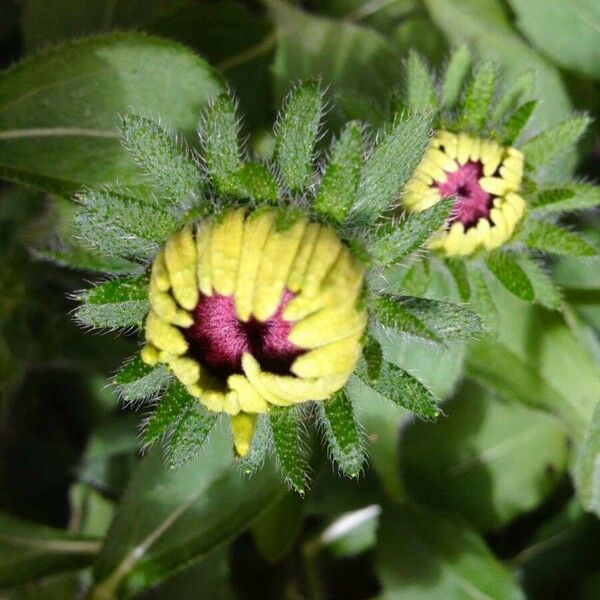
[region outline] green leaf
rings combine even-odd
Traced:
[[[362,356],[366,365],[366,373],[370,381],[371,380],[376,381],[379,377],[383,363],[383,355],[381,347],[378,341],[371,335],[367,333],[367,338],[364,344]]]
[[[147,447],[155,442],[179,422],[189,407],[198,402],[190,395],[182,384],[177,380],[173,380],[171,384],[159,400],[158,404],[147,421],[144,428],[144,443]]]
[[[498,313],[497,308],[489,288],[484,272],[476,266],[467,269],[471,291],[471,304],[476,311],[482,316],[486,325],[493,331],[497,330],[498,324]]]
[[[401,73],[401,61],[386,38],[371,28],[344,21],[330,19],[305,12],[281,0],[267,0],[269,12],[275,24],[278,38],[274,61],[272,68],[277,97],[281,98],[295,81],[319,77],[324,85],[330,85],[345,95],[349,92],[370,102],[378,103],[389,95],[389,90],[398,83]]]
[[[317,403],[318,412],[320,424],[324,431],[327,442],[329,452],[342,473],[347,477],[356,478],[361,474],[365,460],[365,454],[363,442],[359,426],[355,418],[353,405],[342,389],[326,401]]]
[[[159,203],[168,210],[184,210],[199,204],[203,186],[203,181],[201,173],[191,156],[189,149],[183,146],[168,132],[152,120],[132,113],[122,118],[120,129],[121,139],[129,154],[159,192]]]
[[[346,126],[339,138],[334,142],[329,160],[314,201],[313,207],[316,212],[335,223],[341,223],[356,200],[364,151],[362,128],[358,122],[350,122]]]
[[[503,145],[512,145],[517,139],[528,122],[537,105],[537,101],[533,100],[521,105],[511,114],[503,125],[500,133]]]
[[[6,588],[58,573],[84,568],[92,563],[101,546],[101,541],[93,538],[83,537],[61,530],[24,521],[6,513],[0,513],[0,588]]]
[[[577,451],[576,460],[574,467],[574,478],[578,497],[585,509],[600,516],[600,403],[595,410],[584,439]]]
[[[347,219],[359,225],[372,223],[399,201],[402,189],[419,163],[428,145],[431,131],[431,118],[423,115],[412,114],[395,122],[381,137],[380,141],[374,149],[363,167],[359,184],[358,199],[353,206]]]
[[[271,563],[275,563],[285,556],[292,548],[302,530],[305,508],[305,499],[298,494],[289,492],[281,496],[279,500],[262,513],[252,526],[252,531],[255,543],[262,557]]]
[[[450,259],[445,260],[445,265],[453,278],[459,297],[462,302],[467,302],[471,295],[471,290],[468,272],[464,261],[459,259]]]
[[[524,236],[525,243],[532,248],[545,252],[566,256],[593,256],[597,254],[597,250],[585,240],[577,235],[571,232],[551,223],[542,221],[533,221],[528,223]]]
[[[569,454],[568,442],[563,426],[552,416],[512,403],[503,402],[473,384],[461,387],[453,399],[444,404],[445,419],[440,420],[436,425],[415,421],[407,427],[401,439],[400,453],[406,489],[415,501],[430,507],[459,514],[473,526],[483,531],[502,527],[520,515],[536,508],[550,495],[565,473]]]
[[[466,45],[462,44],[452,52],[448,62],[443,76],[441,94],[441,107],[444,109],[453,109],[460,97],[464,83],[471,67],[472,59],[471,53]]]
[[[372,246],[371,251],[379,263],[386,265],[398,263],[411,254],[421,248],[426,241],[443,226],[450,215],[454,202],[452,198],[437,203],[427,210],[410,215],[402,221],[395,221],[388,225],[383,226]]]
[[[466,89],[465,96],[460,106],[461,114],[458,127],[467,129],[475,133],[480,132],[486,124],[488,117],[496,86],[498,75],[495,63],[491,61],[486,61],[478,68]]]
[[[527,102],[534,90],[535,73],[532,69],[519,73],[509,85],[503,90],[501,95],[493,110],[491,118],[492,122],[497,123],[505,120],[507,114],[511,113],[521,105]]]
[[[534,137],[525,142],[520,149],[524,154],[526,162],[536,166],[546,164],[555,158],[568,150],[574,145],[587,129],[590,123],[590,118],[586,115],[574,115],[557,124],[546,129]]]
[[[382,598],[390,600],[408,598],[412,600],[485,599],[524,600],[525,596],[516,583],[513,576],[494,556],[478,533],[460,520],[420,508],[404,506],[385,506],[380,521],[378,546],[375,559],[375,568],[383,589]]]
[[[166,445],[166,462],[169,469],[178,470],[198,455],[205,444],[210,433],[219,415],[202,408],[200,402],[191,397],[180,418],[174,426],[168,437]]]
[[[143,319],[149,309],[148,290],[148,279],[144,276],[111,280],[79,293],[76,298],[82,304],[75,310],[75,317],[82,325],[94,328],[119,328],[140,327]]]
[[[488,256],[486,260],[487,266],[501,284],[508,290],[520,299],[527,301],[533,301],[535,296],[533,287],[529,279],[514,257],[506,252],[500,251],[493,251]]]
[[[171,376],[164,365],[152,366],[148,365],[142,361],[138,354],[136,355],[126,363],[117,374],[113,381],[119,395],[123,402],[128,403],[153,398],[167,386],[171,379]]]
[[[592,208],[600,204],[600,187],[589,183],[577,183],[557,188],[543,189],[530,201],[529,210],[536,214],[540,214]]]
[[[302,446],[300,416],[297,407],[285,408],[276,407],[269,412],[274,445],[279,464],[288,485],[303,496],[307,483],[307,467],[306,460]]]
[[[439,414],[438,400],[434,395],[424,384],[407,372],[384,360],[378,379],[373,381],[368,374],[365,362],[361,359],[355,372],[356,377],[374,391],[397,405],[413,412],[423,418],[430,420],[435,420]]]
[[[122,497],[112,525],[94,569],[94,584],[90,593],[91,597],[133,597],[145,589],[162,581],[181,568],[204,557],[242,531],[285,492],[283,485],[272,464],[268,463],[263,469],[251,478],[245,477],[234,464],[230,430],[225,420],[221,420],[217,425],[204,452],[179,471],[165,471],[161,448],[153,448],[139,463]]]
[[[415,296],[420,296],[426,294],[432,280],[433,274],[429,260],[423,258],[414,262],[406,271],[405,275],[401,281],[400,290],[404,295]]]
[[[482,322],[478,315],[467,307],[448,302],[422,298],[385,295],[373,301],[372,306],[375,316],[384,327],[389,327],[397,331],[401,331],[427,339],[440,342],[450,342],[473,338],[481,335],[485,331]]]
[[[233,195],[237,198],[239,191],[239,183],[237,174],[242,165],[241,152],[239,141],[239,119],[234,101],[229,93],[222,93],[209,105],[202,115],[199,127],[199,134],[203,149],[203,158],[212,182],[218,193],[223,196]]]
[[[278,195],[278,190],[277,185],[273,177],[264,165],[256,162],[248,162],[243,165],[237,173],[238,185],[238,189],[236,195],[240,197],[247,197],[257,202],[267,202],[273,204],[277,203]]]
[[[426,63],[417,52],[411,49],[405,67],[405,90],[407,106],[411,109],[417,111],[436,111],[438,103],[436,91],[433,83],[431,74]]]
[[[292,90],[285,101],[277,121],[274,132],[275,141],[274,158],[283,182],[292,192],[300,192],[308,186],[314,173],[313,166],[315,148],[324,106],[323,93],[319,84],[313,81],[309,81],[302,84]]]
[[[600,8],[595,0],[572,0],[568,2],[547,2],[543,0],[531,0],[524,2],[509,0],[511,7],[515,12],[517,19],[517,25],[534,46],[565,68],[576,70],[593,78],[600,78],[600,50],[598,46],[598,32],[600,28]]]
[[[132,33],[114,33],[67,43],[27,59],[0,74],[0,176],[48,191],[70,196],[82,187],[118,181],[119,185],[135,186],[142,183],[139,172],[119,143],[117,129],[120,114],[126,114],[133,107],[158,115],[174,129],[193,139],[199,109],[222,87],[219,78],[206,62],[190,51],[172,42]]]
[[[108,256],[116,256],[128,258],[146,259],[155,254],[161,244],[167,240],[181,224],[179,219],[154,205],[147,199],[132,196],[110,187],[83,192],[78,198],[83,207],[76,219],[77,231],[87,245]]]
[[[561,311],[563,303],[562,295],[552,279],[536,261],[524,254],[517,257],[517,261],[519,265],[525,273],[533,286],[535,298],[535,302],[551,310]]]

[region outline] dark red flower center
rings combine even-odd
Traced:
[[[282,314],[287,303],[293,298],[294,294],[286,290],[282,297],[276,313],[264,323],[252,318],[246,323],[237,318],[233,297],[215,294],[211,296],[202,296],[193,312],[194,324],[182,332],[189,345],[189,353],[212,373],[225,378],[234,373],[242,373],[241,360],[244,352],[250,352],[259,363],[263,370],[279,374],[290,374],[290,368],[295,358],[306,351],[289,342],[287,338],[294,323],[283,319]]]
[[[455,196],[456,198],[450,224],[459,221],[464,224],[465,230],[476,225],[480,218],[489,218],[490,211],[493,205],[493,196],[482,189],[479,183],[483,168],[479,161],[470,161],[462,165],[453,173],[447,173],[447,179],[445,183],[438,183],[437,186],[443,198]]]

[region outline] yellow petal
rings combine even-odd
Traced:
[[[159,361],[159,352],[157,348],[151,344],[146,344],[142,349],[140,355],[143,362],[151,366],[156,365]]]
[[[499,170],[500,176],[511,185],[511,189],[515,191],[517,190],[520,184],[521,180],[521,174],[515,172],[511,170],[504,166],[501,166]]]
[[[164,249],[161,248],[153,261],[152,266],[150,280],[150,285],[156,287],[154,288],[160,291],[167,291],[170,289],[171,285],[167,268],[165,261]]]
[[[295,257],[307,223],[306,219],[300,219],[291,226],[283,231],[273,230],[268,237],[263,252],[257,274],[253,302],[253,314],[259,321],[265,321],[275,313],[283,293],[290,269]]]
[[[233,391],[229,391],[229,392],[225,394],[223,407],[223,411],[230,415],[236,415],[240,413],[240,405],[239,405],[237,392]]]
[[[200,366],[194,359],[187,357],[176,357],[169,362],[169,366],[177,378],[185,385],[190,385],[198,382],[200,378]]]
[[[180,355],[185,353],[188,349],[188,345],[182,333],[176,328],[162,320],[158,315],[151,310],[148,315],[145,329],[146,339],[159,349],[174,355]]]
[[[197,262],[196,245],[190,228],[186,227],[170,238],[165,247],[165,260],[168,271],[174,297],[181,306],[187,310],[193,310],[198,302],[199,295],[197,281]]]
[[[171,295],[167,292],[159,291],[154,280],[151,279],[149,293],[150,303],[152,308],[162,319],[171,324],[186,328],[193,324],[193,319],[189,313],[179,307]]]
[[[498,196],[502,196],[511,191],[513,186],[505,180],[497,177],[482,177],[479,181],[481,188],[485,191],[491,194]]]
[[[458,142],[457,149],[457,159],[460,165],[465,164],[469,159],[471,150],[473,143],[473,139],[468,135],[464,133],[459,133],[457,138]]]
[[[445,172],[450,173],[458,171],[459,166],[456,161],[452,159],[445,153],[440,150],[434,149],[428,149],[426,157],[431,160]]]
[[[268,405],[267,401],[257,390],[244,375],[236,374],[229,376],[227,381],[230,389],[236,392],[238,397],[238,401],[241,411],[245,413],[265,413],[268,409]]]
[[[461,246],[458,253],[459,255],[466,256],[472,254],[476,247],[478,242],[478,235],[475,226],[468,229],[463,237]]]
[[[454,222],[451,227],[445,241],[444,248],[447,254],[451,256],[458,254],[463,242],[464,232],[464,225],[460,222]]]
[[[437,151],[429,149],[426,153],[419,167],[419,171],[426,174],[434,180],[434,181],[442,183],[446,182],[447,178],[447,175],[442,168],[435,163],[429,156],[429,152],[433,152]]]
[[[323,283],[320,295],[324,297],[327,303],[336,302],[336,303],[355,304],[361,291],[364,277],[364,267],[358,263],[348,248],[343,245],[337,259]]]
[[[524,161],[524,154],[515,148],[511,147],[508,147],[506,151],[509,156],[519,160],[522,162]]]
[[[220,222],[214,224],[211,236],[211,277],[214,290],[220,295],[229,296],[233,294],[235,290],[243,238],[245,212],[243,208],[226,212]]]
[[[264,384],[262,378],[263,374],[259,364],[253,356],[249,353],[244,353],[242,357],[242,366],[244,373],[252,385],[260,394],[264,398],[270,403],[277,406],[289,406],[293,403],[289,400],[282,398],[275,394],[270,392]]]
[[[321,294],[314,296],[308,296],[301,294],[292,299],[285,308],[282,315],[285,320],[292,321],[297,321],[305,318],[309,315],[324,307],[326,303],[326,298]]]
[[[240,457],[246,456],[249,452],[256,425],[257,417],[254,415],[250,415],[243,412],[231,418],[231,428],[235,450]]]
[[[434,182],[433,178],[426,173],[421,167],[422,163],[417,167],[414,173],[414,178],[423,183],[429,186]]]
[[[288,338],[290,342],[302,348],[311,349],[319,347],[349,336],[363,332],[367,319],[365,311],[358,311],[353,307],[348,308],[342,307],[326,307],[298,322],[293,326]]]
[[[483,166],[483,175],[486,177],[491,177],[495,173],[503,159],[504,155],[504,150],[501,146],[496,146],[495,152],[490,154],[486,161],[482,160]]]
[[[315,245],[320,228],[319,223],[309,223],[306,228],[303,235],[298,252],[291,267],[288,277],[287,288],[294,292],[298,292],[302,286],[304,281],[304,276]]]
[[[340,374],[310,379],[303,379],[290,376],[281,376],[266,372],[262,372],[261,377],[261,384],[271,393],[287,400],[292,403],[297,403],[315,400],[324,400],[328,398],[345,384],[348,378],[348,373]]]
[[[235,304],[237,316],[243,321],[248,321],[251,314],[256,276],[261,260],[264,247],[276,214],[272,211],[260,211],[250,215],[247,219],[245,224],[239,269],[235,292]]]
[[[437,133],[436,137],[443,148],[445,153],[453,160],[457,158],[458,140],[457,136],[449,132],[441,131]]]
[[[196,232],[197,264],[197,275],[199,290],[205,295],[209,296],[213,294],[211,274],[211,227],[210,223],[205,222],[198,225]]]
[[[510,203],[516,211],[518,215],[518,220],[522,217],[524,213],[526,208],[526,204],[523,198],[519,194],[513,193],[508,193],[506,196],[506,201]]]
[[[302,293],[307,296],[313,296],[317,294],[323,280],[335,262],[342,248],[342,244],[334,231],[327,227],[322,226],[319,231],[312,254],[305,272]]]
[[[337,374],[346,374],[348,377],[352,372],[360,356],[362,349],[359,342],[361,335],[356,334],[310,351],[296,358],[291,368],[292,373],[302,378],[313,378]]]
[[[470,159],[473,161],[478,161],[480,160],[481,152],[481,142],[483,141],[478,138],[474,138],[472,142],[472,146],[470,152]]]

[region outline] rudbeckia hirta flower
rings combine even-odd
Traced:
[[[481,333],[479,317],[464,306],[407,295],[391,294],[372,281],[387,267],[416,252],[447,221],[451,206],[444,202],[419,214],[415,222],[396,222],[392,207],[429,143],[430,121],[419,114],[400,119],[373,143],[368,143],[364,125],[350,121],[332,142],[326,161],[315,156],[324,99],[318,84],[309,82],[294,88],[274,128],[274,155],[267,164],[248,159],[240,146],[236,105],[228,94],[220,94],[202,115],[199,129],[202,151],[198,160],[155,122],[133,114],[122,119],[123,144],[153,184],[154,194],[108,187],[85,191],[78,197],[82,206],[77,221],[81,237],[101,253],[119,261],[119,276],[80,293],[79,321],[90,327],[139,330],[144,342],[139,354],[125,364],[114,379],[124,401],[144,403],[148,415],[142,428],[145,446],[164,440],[168,465],[178,468],[198,452],[218,420],[229,421],[233,446],[245,472],[258,468],[272,451],[289,485],[302,493],[308,480],[302,432],[313,425],[323,432],[332,458],[342,473],[355,478],[361,473],[365,457],[364,440],[354,412],[353,397],[366,388],[430,420],[438,416],[437,398],[413,375],[386,359],[378,340],[393,331],[439,344]],[[403,171],[389,170],[389,155],[403,148]]]
[[[286,227],[278,227],[276,210],[265,210],[249,214],[242,208],[226,212],[221,218],[208,220],[195,228],[186,227],[174,235],[158,253],[152,265],[149,293],[151,308],[145,323],[146,346],[142,352],[142,359],[149,364],[165,363],[193,395],[210,411],[227,413],[233,417],[234,442],[239,453],[245,455],[250,446],[249,429],[237,426],[238,421],[245,422],[248,415],[266,413],[270,406],[289,406],[311,400],[325,400],[344,386],[355,367],[362,350],[360,341],[367,321],[366,311],[358,306],[365,271],[330,228],[301,218]]]
[[[463,133],[455,134],[441,129],[435,135],[412,179],[406,187],[403,200],[407,210],[418,212],[430,207],[444,198],[456,198],[446,234],[437,237],[429,243],[430,248],[441,251],[448,256],[469,255],[481,248],[491,250],[500,246],[510,239],[525,211],[525,202],[519,193],[523,174],[523,154],[515,148],[502,146],[490,139],[482,139]]]

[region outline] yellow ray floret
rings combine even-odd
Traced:
[[[429,247],[448,256],[467,256],[481,249],[491,250],[507,242],[512,236],[526,209],[526,205],[519,192],[523,175],[523,154],[514,148],[502,146],[492,140],[476,138],[465,133],[455,134],[444,130],[438,131],[412,178],[404,188],[402,200],[406,210],[413,212],[420,212],[429,208],[443,198],[438,186],[447,182],[449,174],[455,173],[468,162],[480,164],[481,176],[478,181],[480,189],[489,195],[491,202],[488,216],[479,218],[476,223],[466,221],[467,227],[457,220],[429,241]]]
[[[140,354],[147,364],[165,363],[171,371],[208,410],[232,414],[232,430],[237,451],[241,455],[248,452],[257,414],[268,412],[270,406],[286,406],[311,400],[324,400],[344,385],[354,368],[362,350],[360,341],[367,321],[366,312],[358,303],[363,286],[364,268],[329,227],[300,218],[285,227],[278,227],[276,211],[262,210],[249,214],[242,208],[227,212],[216,219],[203,221],[194,229],[186,227],[172,237],[158,253],[152,266],[149,290],[151,309],[146,320],[146,345]],[[287,374],[269,372],[248,350],[240,357],[241,369],[225,377],[211,373],[189,345],[186,329],[193,326],[197,307],[202,298],[215,295],[233,298],[233,317],[241,324],[252,320],[265,323],[274,316],[287,291],[295,295],[289,301],[281,317],[289,322],[288,342],[297,353]],[[511,197],[511,214],[517,214],[518,203]],[[437,155],[435,160],[449,166]]]

